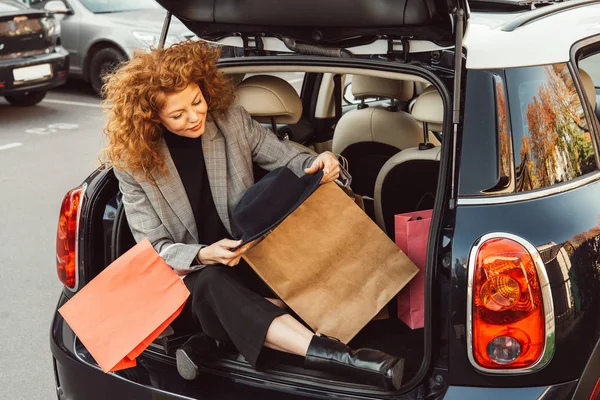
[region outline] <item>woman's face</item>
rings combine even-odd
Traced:
[[[195,84],[190,84],[183,91],[166,94],[165,104],[159,112],[159,117],[162,124],[171,132],[177,135],[190,138],[198,138],[204,133],[208,107],[199,86]]]

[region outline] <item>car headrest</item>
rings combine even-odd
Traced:
[[[586,94],[594,109],[596,108],[596,92],[594,83],[591,78],[589,74],[582,69],[579,69],[579,74],[581,78],[583,85],[584,90]]]
[[[254,119],[262,123],[271,123],[271,117],[274,117],[275,123],[286,124],[296,124],[301,117],[303,109],[301,100],[297,92],[288,82],[281,78],[268,75],[255,75],[244,80],[236,87],[236,99],[235,104],[243,106]]]
[[[414,81],[409,81],[395,80],[377,77],[358,75],[354,75],[352,79],[352,93],[355,98],[368,97],[381,97],[397,99],[403,101],[408,101],[414,96]]]
[[[414,118],[421,122],[428,124],[428,129],[435,132],[441,132],[443,128],[444,111],[443,102],[441,96],[435,87],[431,86],[425,89],[417,98],[414,104],[411,112]]]

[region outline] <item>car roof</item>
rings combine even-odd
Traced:
[[[571,2],[571,8],[565,8],[565,3],[557,5],[547,6],[538,10],[519,13],[496,13],[472,12],[464,42],[467,51],[466,68],[471,69],[487,69],[529,66],[567,62],[570,58],[570,52],[574,43],[591,36],[600,34],[600,3],[591,4],[587,3],[576,6],[579,2]]]

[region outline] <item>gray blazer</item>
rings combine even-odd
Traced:
[[[286,166],[299,176],[304,174],[303,170],[310,166],[315,157],[308,153],[299,150],[288,142],[280,141],[272,132],[253,120],[243,107],[231,107],[222,118],[207,122],[202,139],[202,145],[208,178],[217,211],[226,229],[231,233],[230,212],[248,188],[254,184],[253,171],[253,161],[266,170],[272,170],[281,166]],[[204,267],[196,263],[195,258],[200,249],[211,243],[203,244],[198,243],[198,232],[190,203],[167,146],[163,138],[160,144],[160,149],[167,168],[167,175],[153,174],[157,187],[142,179],[136,180],[137,174],[113,168],[123,195],[123,203],[129,225],[136,242],[147,238],[166,263],[182,274]]]

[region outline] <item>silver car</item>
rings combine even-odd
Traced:
[[[82,78],[89,82],[95,92],[100,92],[103,74],[117,63],[130,58],[136,50],[152,46],[157,47],[159,36],[167,12],[153,0],[22,0],[32,7],[54,12],[61,21],[61,44],[68,51],[70,64],[69,76]],[[196,36],[178,20],[173,17],[166,43],[168,45],[186,39],[191,39]]]

